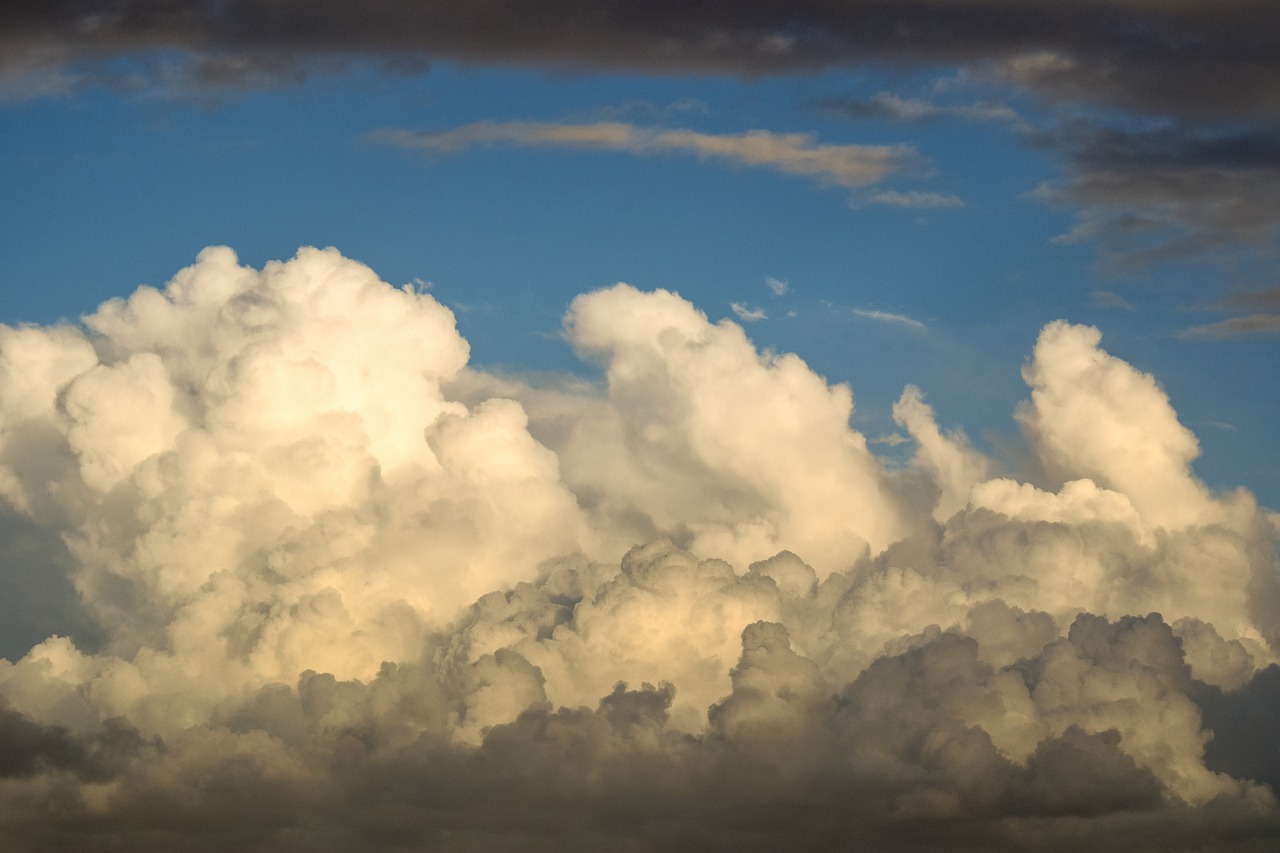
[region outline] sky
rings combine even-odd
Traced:
[[[0,744],[0,838],[15,850],[822,849],[1271,849],[1280,834],[1280,557],[1280,256],[1280,16],[1269,1],[1016,3],[1011,0],[641,3],[326,2],[58,2],[0,13]]]

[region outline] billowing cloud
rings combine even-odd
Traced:
[[[1023,372],[1031,392],[1017,415],[1028,441],[1026,470],[983,456],[958,429],[943,430],[920,389],[906,388],[893,413],[916,447],[909,463],[887,464],[851,426],[852,391],[826,382],[797,357],[759,351],[735,322],[713,322],[677,294],[616,285],[575,298],[565,317],[565,337],[603,372],[601,382],[533,385],[471,369],[451,313],[427,293],[391,287],[335,250],[309,250],[256,271],[215,247],[159,290],[145,287],[69,326],[0,328],[0,500],[17,545],[2,551],[5,619],[35,567],[61,575],[39,637],[0,660],[0,838],[8,849],[254,850],[541,849],[1262,849],[1280,840],[1275,703],[1280,635],[1276,518],[1244,491],[1213,494],[1190,468],[1199,448],[1154,378],[1103,351],[1098,331],[1057,321],[1044,328]]]
[[[651,129],[620,122],[600,122],[588,124],[566,124],[523,122],[504,123],[485,121],[445,131],[435,132],[383,129],[370,138],[389,145],[431,151],[452,152],[478,145],[498,143],[541,147],[548,146],[623,151],[635,154],[687,153],[742,165],[767,168],[812,179],[821,184],[855,188],[878,182],[890,175],[918,165],[921,159],[912,147],[904,145],[819,144],[810,133],[779,134],[757,129],[741,134],[710,134],[680,129]]]

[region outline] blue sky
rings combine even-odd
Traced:
[[[289,257],[300,245],[335,246],[397,284],[423,280],[456,312],[476,364],[520,371],[589,371],[558,337],[560,317],[573,295],[618,281],[676,290],[714,318],[733,317],[732,304],[767,315],[745,324],[759,346],[795,351],[830,379],[852,384],[858,426],[874,435],[892,431],[888,408],[907,381],[922,387],[945,423],[962,426],[979,442],[1016,433],[1011,408],[1025,393],[1017,372],[1041,324],[1059,317],[1100,327],[1107,348],[1158,376],[1205,450],[1196,470],[1215,488],[1247,485],[1271,506],[1280,505],[1280,451],[1273,426],[1280,407],[1272,388],[1280,360],[1275,334],[1223,339],[1186,337],[1186,329],[1221,319],[1207,308],[1230,292],[1267,285],[1275,267],[1251,248],[1118,270],[1108,268],[1102,238],[1063,242],[1081,208],[1037,197],[1035,188],[1064,178],[1063,156],[1036,140],[1063,119],[1027,94],[939,67],[901,73],[856,69],[762,77],[572,73],[465,66],[443,62],[417,73],[390,74],[367,64],[264,90],[181,92],[159,85],[123,91],[99,85],[46,97],[13,95],[3,104],[6,195],[0,317],[9,324],[72,319],[143,283],[162,284],[207,244],[228,244],[250,265]],[[449,151],[405,149],[381,140],[381,131],[444,132],[486,121],[582,125],[610,120],[648,131],[682,129],[710,135],[806,133],[819,145],[909,146],[918,161],[861,189],[683,151],[640,152],[491,142]],[[842,114],[841,103],[898,104],[903,115]],[[870,200],[887,191],[902,201],[941,199],[940,206],[902,206]],[[789,283],[783,296],[772,294],[766,278]]]

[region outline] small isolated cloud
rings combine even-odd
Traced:
[[[886,191],[875,195],[871,198],[871,202],[902,208],[923,208],[930,209],[959,208],[965,206],[963,200],[952,194],[914,191],[907,192],[891,191]]]
[[[868,439],[869,443],[883,445],[890,447],[896,447],[911,441],[908,437],[896,432],[894,433],[889,433],[873,438]]]
[[[765,281],[766,285],[774,296],[782,296],[787,294],[790,290],[789,281],[780,279],[765,275]]]
[[[1094,305],[1101,308],[1114,308],[1129,311],[1134,310],[1134,306],[1121,296],[1112,292],[1100,290],[1096,290],[1091,293],[1091,298]]]
[[[882,91],[868,99],[828,98],[815,102],[814,106],[822,112],[852,119],[876,119],[902,123],[944,118],[954,118],[966,121],[977,122],[999,121],[1010,122],[1017,120],[1017,113],[1004,103],[985,101],[967,104],[943,105],[920,99],[906,98]]]
[[[807,177],[820,184],[854,188],[870,185],[922,163],[922,159],[911,145],[822,144],[810,133],[776,133],[757,129],[738,134],[710,134],[684,129],[655,129],[614,121],[574,124],[559,123],[483,121],[444,131],[414,131],[391,128],[375,131],[370,137],[377,142],[404,148],[450,153],[481,145],[506,144],[527,147],[560,147],[625,152],[639,155],[683,153]]]
[[[903,325],[918,330],[923,330],[927,328],[924,323],[903,314],[892,313],[869,309],[854,308],[851,312],[858,316],[872,320]]]
[[[751,308],[742,303],[736,302],[730,304],[732,312],[743,322],[755,322],[767,318],[766,312],[760,308]]]

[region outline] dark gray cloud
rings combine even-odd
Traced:
[[[74,735],[64,726],[43,724],[20,712],[9,708],[6,700],[0,695],[0,779],[28,779],[43,774],[68,774],[87,782],[105,782],[118,776],[131,759],[142,752],[157,749],[158,743],[145,741],[138,731],[123,720],[113,719],[106,721],[98,730],[87,735]]]
[[[1280,666],[1272,665],[1256,674],[1248,684],[1234,691],[1227,691],[1211,686],[1202,687],[1196,698],[1203,710],[1205,725],[1214,732],[1214,739],[1206,746],[1205,763],[1209,768],[1241,778],[1255,779],[1280,791],[1280,703]]]
[[[7,8],[0,20],[8,66],[35,68],[114,56],[184,51],[183,73],[195,85],[246,85],[288,77],[313,61],[358,58],[417,64],[439,58],[467,62],[680,73],[728,73],[747,76],[866,64],[895,66],[961,63],[1056,98],[1091,101],[1158,113],[1207,116],[1276,115],[1280,109],[1280,62],[1273,47],[1280,39],[1280,17],[1269,0],[1243,0],[1214,4],[1096,0],[1090,3],[1040,4],[970,0],[940,4],[926,0],[864,0],[835,4],[818,0],[703,3],[555,0],[536,6],[456,0],[284,3],[267,0],[129,0],[90,2],[65,1]]]
[[[1267,256],[1280,236],[1280,127],[1268,124],[1242,126],[1168,124],[1136,129],[1109,127],[1095,121],[1067,121],[1051,132],[1031,136],[1032,143],[1061,151],[1068,165],[1065,179],[1040,186],[1034,194],[1048,202],[1077,208],[1077,226],[1057,239],[1062,242],[1095,241],[1101,245],[1107,265],[1116,270],[1129,270],[1196,255],[1227,254],[1245,248],[1260,257]]]

